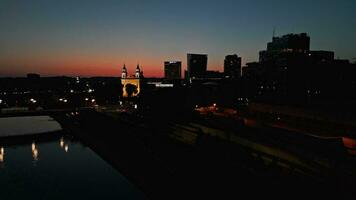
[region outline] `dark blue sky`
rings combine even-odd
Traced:
[[[28,0],[0,0],[0,76],[15,75],[24,75],[28,72],[34,72],[46,75],[118,75],[121,65],[125,62],[132,71],[138,61],[143,65],[146,74],[154,76],[163,75],[163,60],[182,60],[184,69],[186,65],[186,52],[209,54],[209,68],[215,70],[222,70],[224,55],[236,53],[243,57],[243,63],[258,60],[258,51],[266,48],[266,43],[271,40],[273,30],[275,26],[277,35],[293,32],[307,32],[311,37],[311,48],[317,50],[334,50],[337,57],[351,59],[356,57],[356,0],[303,0],[295,1],[269,0],[222,0],[218,1],[204,0],[182,0],[176,1],[162,0]]]

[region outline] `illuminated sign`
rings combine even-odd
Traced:
[[[159,83],[155,84],[156,87],[165,88],[173,87],[175,85],[173,84],[168,84]]]

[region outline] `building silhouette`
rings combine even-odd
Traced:
[[[235,79],[240,77],[241,75],[241,57],[237,56],[239,55],[233,54],[235,55],[228,55],[225,57],[224,64],[224,74],[226,78],[230,78]]]
[[[165,79],[166,79],[170,80],[181,79],[181,61],[168,61],[164,62],[164,75]]]
[[[356,83],[354,77],[356,71],[356,67],[347,60],[335,59],[335,54],[333,51],[317,50],[310,50],[310,37],[304,32],[299,34],[289,34],[278,37],[273,37],[271,42],[267,43],[267,49],[260,52],[259,62],[251,63],[247,63],[243,70],[243,89],[245,94],[256,101],[277,103],[278,104],[301,105],[326,105],[337,104],[336,102],[356,101],[356,96],[352,91],[356,91]]]
[[[273,63],[279,65],[283,65],[285,60],[291,59],[294,57],[302,56],[308,54],[310,50],[310,37],[305,33],[298,34],[289,34],[278,37],[273,37],[271,42],[267,43],[267,50],[260,51],[259,56],[259,61],[262,63]]]
[[[40,78],[41,77],[40,74],[32,73],[28,73],[27,76],[28,79],[35,80]]]
[[[312,63],[316,64],[331,63],[334,61],[334,52],[330,51],[311,51],[309,52],[309,56],[310,58]]]
[[[208,55],[204,54],[187,54],[187,63],[188,75],[189,79],[201,78],[205,76],[207,69],[207,65]]]

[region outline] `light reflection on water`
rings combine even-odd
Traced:
[[[25,199],[29,200],[34,199],[145,199],[143,194],[123,176],[108,164],[89,148],[84,146],[80,143],[65,137],[45,142],[37,142],[36,140],[27,144],[15,145],[8,146],[5,144],[0,144],[0,176],[1,200],[12,199]]]
[[[60,139],[60,147],[63,148],[64,146],[64,138],[62,136]]]
[[[36,145],[34,141],[31,146],[32,146],[32,156],[34,164],[38,159],[39,155],[38,148],[37,150]]]
[[[1,147],[0,150],[0,163],[3,163],[4,161],[4,156],[5,152],[4,147]]]

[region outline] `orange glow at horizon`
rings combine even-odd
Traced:
[[[17,56],[15,55],[6,55],[0,58],[0,77],[7,76],[25,76],[29,73],[36,73],[42,76],[79,76],[84,77],[103,76],[120,77],[123,65],[125,64],[129,75],[134,73],[138,63],[145,77],[164,77],[164,62],[171,60],[178,60],[182,62],[182,70],[181,74],[184,75],[184,71],[186,68],[186,53],[180,53],[178,57],[173,54],[167,55],[144,53],[121,54],[117,55],[112,53],[94,52],[34,52],[26,55]],[[208,64],[208,70],[222,70],[223,63],[216,63],[212,66]]]
[[[39,51],[32,54],[24,56],[5,56],[0,59],[0,77],[5,76],[25,76],[29,73],[36,73],[42,76],[80,76],[84,77],[103,76],[120,77],[122,68],[125,63],[129,75],[134,73],[138,63],[143,71],[145,77],[164,77],[164,62],[171,60],[178,60],[182,62],[182,75],[184,75],[184,71],[186,68],[186,54],[182,54],[179,56],[168,55],[136,54],[125,54],[120,56],[116,55],[91,52],[92,53],[73,53],[71,54],[63,52],[56,55],[49,53],[43,53],[42,55],[38,55]],[[215,67],[207,68],[210,70],[221,70],[223,64],[214,63]],[[221,65],[220,67],[216,65]]]
[[[37,58],[17,59],[12,59],[0,60],[0,76],[26,76],[27,73],[37,73],[43,76],[82,76],[86,77],[99,76],[105,76],[120,77],[123,65],[125,64],[129,74],[134,74],[137,64],[139,64],[141,69],[146,77],[164,77],[164,58],[161,62],[150,58],[139,59],[143,61],[133,61],[134,59],[120,59],[104,57],[75,57],[60,59],[61,58],[55,59],[48,56],[46,60]]]

